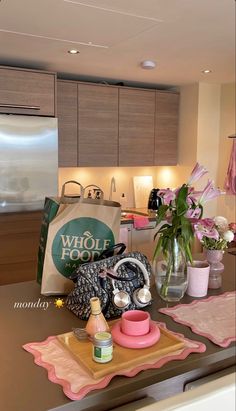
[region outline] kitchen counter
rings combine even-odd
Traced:
[[[156,212],[154,211],[148,210],[145,208],[131,208],[123,210],[122,209],[121,218],[121,225],[124,224],[132,224],[134,221],[132,217],[132,215],[148,217],[149,221],[156,221]]]
[[[154,286],[152,290],[154,300],[152,306],[147,308],[151,315],[152,319],[165,322],[170,330],[182,333],[188,338],[203,342],[207,348],[206,352],[190,354],[185,360],[171,362],[158,369],[140,372],[136,377],[128,378],[119,376],[114,378],[106,388],[92,392],[83,399],[79,401],[72,402],[64,395],[61,387],[51,382],[47,378],[46,370],[34,364],[33,356],[22,349],[22,345],[28,342],[41,341],[52,335],[60,334],[70,331],[72,327],[84,326],[85,322],[78,320],[76,316],[64,308],[59,309],[54,306],[54,298],[40,296],[40,286],[34,281],[0,286],[0,297],[1,351],[0,358],[1,364],[0,409],[8,411],[44,411],[54,409],[58,411],[92,410],[103,411],[148,395],[157,399],[162,399],[181,391],[186,383],[231,366],[235,363],[235,343],[231,343],[229,347],[223,348],[215,345],[205,338],[191,332],[189,328],[175,322],[168,316],[158,313],[158,308],[165,307],[164,303],[158,297]],[[208,295],[216,295],[226,291],[231,291],[235,289],[235,279],[236,255],[225,253],[224,259],[225,267],[222,289],[209,291]],[[15,303],[24,302],[37,302],[40,298],[41,302],[48,302],[48,309],[38,308],[17,308]],[[193,301],[191,297],[185,296],[182,302],[187,303]]]

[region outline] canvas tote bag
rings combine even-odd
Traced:
[[[42,224],[38,257],[38,269],[37,278],[39,283],[41,283],[41,293],[44,295],[53,295],[68,294],[74,286],[74,283],[68,278],[79,265],[85,263],[96,260],[104,250],[112,246],[118,242],[119,237],[121,208],[119,203],[111,201],[104,200],[102,191],[98,186],[92,185],[100,190],[101,194],[101,199],[84,198],[85,189],[91,186],[83,188],[81,184],[76,181],[72,180],[65,183],[62,188],[61,198],[45,198],[44,216]],[[70,183],[77,184],[80,188],[80,192],[78,196],[66,196],[65,192],[66,186]]]

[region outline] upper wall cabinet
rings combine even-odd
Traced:
[[[59,138],[58,143],[59,163],[59,167],[77,167],[78,163],[77,158],[77,146],[78,148],[77,140],[78,142],[77,133],[77,118],[78,114],[77,105],[77,89],[78,87],[76,82],[64,81],[57,81],[57,101],[58,123],[58,136]]]
[[[156,91],[156,105],[155,128],[155,144],[154,165],[177,165],[178,147],[178,130],[179,108],[179,94],[171,92]]]
[[[0,69],[0,113],[23,114],[45,116],[55,116],[55,94],[56,74],[31,70],[3,67],[3,65]]]
[[[118,88],[88,84],[80,84],[79,82],[78,87],[78,166],[118,166]]]
[[[179,94],[171,92],[91,84],[64,80],[59,80],[57,94],[58,121],[59,127],[59,166],[66,167],[87,166],[92,167],[103,166],[139,166],[172,165],[177,163],[178,108],[179,102]]]
[[[124,89],[120,88],[119,91],[119,166],[149,166],[153,165],[154,139],[155,107],[155,90],[128,89],[130,88]]]

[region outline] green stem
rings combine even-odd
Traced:
[[[168,293],[169,284],[173,269],[173,257],[171,253],[169,253],[168,257],[167,274],[166,272],[165,280],[161,287],[160,294],[163,298],[166,298]]]

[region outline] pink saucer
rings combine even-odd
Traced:
[[[149,347],[155,344],[160,338],[160,331],[157,325],[152,321],[150,323],[150,329],[149,333],[146,334],[141,336],[131,336],[124,334],[121,330],[121,321],[118,321],[112,328],[112,329],[111,333],[114,341],[115,342],[121,346],[129,348],[144,348]]]

